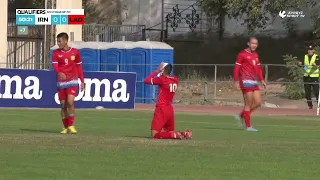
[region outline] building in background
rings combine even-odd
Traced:
[[[152,27],[156,29],[161,29],[162,4],[161,0],[120,0],[123,6],[126,6],[122,13],[123,24],[144,24],[147,28]],[[196,14],[200,16],[201,20],[197,26],[197,31],[206,31],[210,30],[214,31],[215,27],[214,22],[203,13],[197,5],[197,0],[164,0],[164,11],[163,16],[165,16],[169,13],[174,13],[173,8],[178,5],[178,8],[183,17],[187,14],[192,14],[192,11],[196,10]],[[225,27],[225,32],[227,36],[240,35],[246,33],[246,26],[242,24],[243,22],[232,19],[228,19],[226,16]],[[282,23],[283,19],[278,16],[275,20],[271,22],[267,27],[259,32],[259,33],[273,36],[285,34],[286,30]],[[311,23],[310,17],[309,10],[305,9],[304,11],[305,18],[297,18],[295,19],[297,31],[300,32],[311,30]],[[178,32],[189,32],[192,30],[186,27],[190,26],[183,20],[179,25]],[[172,32],[172,27],[168,29]]]

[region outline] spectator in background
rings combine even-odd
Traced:
[[[304,67],[304,75],[303,79],[304,83],[305,95],[309,109],[313,109],[313,104],[312,99],[311,88],[312,88],[316,97],[317,102],[318,101],[319,91],[319,64],[320,66],[319,58],[317,54],[315,54],[314,46],[310,45],[309,47],[308,45],[308,52],[304,57],[304,61],[301,62],[301,61],[298,62],[299,66]]]

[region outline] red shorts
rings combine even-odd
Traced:
[[[66,100],[68,95],[71,95],[76,96],[78,92],[78,86],[73,86],[63,89],[59,89],[58,92],[59,100],[61,101]]]
[[[173,131],[175,130],[174,111],[173,107],[170,105],[166,105],[168,106],[160,106],[156,107],[154,114],[153,121],[152,120],[151,130],[154,130],[160,132],[163,130],[169,132],[169,131]]]
[[[249,92],[260,91],[260,88],[258,87],[254,88],[249,88],[241,89],[243,94],[245,94]]]

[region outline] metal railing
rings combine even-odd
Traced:
[[[125,36],[125,40],[130,41],[140,41],[145,40],[145,33],[144,29],[146,28],[145,25],[114,25],[94,24],[84,24],[83,27],[82,33],[83,41],[99,41],[106,42],[121,41]]]
[[[233,72],[234,64],[174,64],[174,74],[179,77],[179,89],[176,95],[176,103],[185,104],[216,104],[228,102],[233,103],[240,103],[242,100],[242,96],[233,86]],[[297,84],[303,88],[302,82],[293,82],[288,80],[288,68],[282,64],[263,64],[265,80],[269,87],[268,94],[263,95],[265,100],[268,101],[277,98],[281,98],[286,96],[285,91],[285,85],[290,84]],[[143,84],[144,78],[150,73],[158,67],[158,64],[107,64],[83,63],[84,69],[92,69],[92,71],[110,71],[127,72],[127,69],[136,69],[137,75],[137,84]],[[23,61],[19,65],[9,64],[4,65],[8,68],[29,69],[47,69],[51,65],[36,62],[30,63]],[[153,92],[152,99],[156,100],[156,92],[154,88]],[[144,97],[137,97],[137,99],[144,99]],[[131,66],[136,66],[133,68],[126,68]]]
[[[28,35],[17,35],[17,28],[19,27],[14,24],[9,24],[7,30],[8,28],[7,34],[8,40],[7,63],[6,67],[9,68],[36,69],[45,69],[50,66],[44,66],[46,62],[49,62],[49,50],[53,45],[55,40],[54,29],[52,28],[36,27],[30,26],[28,29]],[[130,41],[137,41],[146,40],[145,29],[145,25],[113,25],[91,24],[84,24],[83,27],[83,41],[101,41],[108,42],[125,40]],[[71,38],[72,40],[72,34],[70,34]]]
[[[8,37],[7,60],[6,68],[28,69],[44,69],[50,67],[43,67],[45,60],[44,55],[45,57],[43,46],[44,48],[43,43],[44,43],[42,39],[30,38],[18,38]]]

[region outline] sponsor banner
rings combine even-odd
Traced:
[[[18,107],[41,108],[59,108],[60,106],[57,91],[56,75],[54,71],[38,70],[29,70],[7,69],[0,69],[0,107]],[[84,72],[85,80],[85,89],[83,92],[79,92],[76,98],[76,108],[93,108],[100,107],[115,109],[133,109],[135,100],[136,88],[135,89],[136,81],[136,73],[98,72]]]

